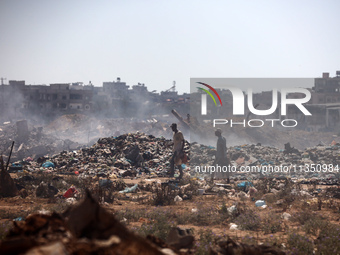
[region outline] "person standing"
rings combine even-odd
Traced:
[[[229,161],[227,157],[227,150],[226,141],[225,137],[222,136],[222,131],[221,129],[217,129],[214,134],[218,137],[217,141],[216,150],[216,155],[214,164],[220,166],[220,169],[223,169],[224,166],[228,167],[229,163]],[[230,183],[229,174],[229,172],[218,172],[216,175],[216,177],[221,178],[227,178],[227,183]],[[214,178],[214,174],[212,174],[212,179]]]
[[[171,127],[173,132],[174,132],[173,137],[173,155],[170,161],[170,177],[174,176],[175,169],[175,165],[178,166],[180,173],[179,179],[183,178],[183,170],[181,164],[182,164],[182,160],[181,160],[184,155],[184,142],[185,144],[183,133],[177,129],[177,125],[178,124],[174,123],[169,127]]]

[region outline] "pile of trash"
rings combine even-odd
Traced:
[[[228,147],[228,156],[230,160],[231,168],[238,173],[231,176],[237,176],[239,180],[256,179],[273,173],[277,177],[281,175],[285,175],[297,180],[304,181],[307,185],[310,181],[315,181],[319,184],[336,185],[339,178],[336,178],[339,172],[340,152],[340,144],[334,142],[327,146],[323,145],[319,145],[301,150],[291,147],[289,143],[284,145],[284,149],[280,149],[272,147],[264,146],[260,144],[246,144],[239,146]],[[203,166],[201,165],[213,166],[216,152],[215,147],[195,143],[191,143],[191,158],[190,162],[191,166]],[[271,173],[269,170],[273,170]]]
[[[12,164],[12,169],[16,166],[22,170],[33,173],[41,171],[62,174],[75,174],[83,177],[92,176],[96,176],[104,178],[133,177],[145,175],[158,176],[164,176],[169,169],[170,161],[172,154],[172,141],[161,137],[157,138],[153,136],[138,132],[131,134],[126,134],[116,137],[101,138],[92,146],[78,150],[70,151],[63,151],[58,154],[50,156],[41,157],[34,161],[30,157],[20,162],[16,162]],[[190,145],[186,140],[185,145],[185,152],[189,155]],[[189,172],[189,167],[183,164],[182,167]]]
[[[147,176],[156,177],[163,177],[169,169],[170,161],[172,154],[172,141],[163,137],[157,137],[140,132],[135,132],[114,137],[100,138],[93,146],[75,150],[65,150],[55,155],[39,157],[35,161],[29,156],[22,161],[14,162],[9,169],[31,172],[37,172],[42,171],[63,174],[75,174],[81,176],[96,176],[104,178],[135,177]],[[340,144],[334,142],[328,146],[320,145],[301,150],[291,147],[289,143],[285,144],[282,149],[255,144],[246,144],[228,148],[228,155],[232,168],[236,171],[238,180],[257,179],[274,172],[276,177],[289,174],[289,177],[306,182],[315,181],[321,184],[335,185],[337,181],[336,175],[339,171],[340,151]],[[188,163],[182,165],[182,169],[194,176],[201,175],[195,170],[196,166],[213,166],[216,152],[215,147],[194,143],[189,144],[186,140],[185,150],[190,162],[191,170]],[[280,170],[275,172],[263,171],[271,168]],[[238,171],[243,169],[252,171]]]

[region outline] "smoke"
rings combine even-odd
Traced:
[[[119,134],[138,131],[152,133],[155,135],[171,137],[173,132],[167,127],[173,122],[179,122],[170,114],[173,108],[186,115],[188,112],[188,107],[184,107],[175,103],[168,103],[158,95],[147,93],[131,93],[127,95],[106,97],[102,95],[98,96],[94,93],[91,103],[91,110],[79,109],[71,109],[66,106],[63,110],[53,105],[57,102],[59,105],[63,101],[53,101],[52,87],[46,86],[27,86],[22,82],[12,81],[11,85],[4,85],[0,87],[1,98],[1,106],[0,125],[5,122],[9,122],[13,123],[24,118],[34,127],[43,127],[45,133],[49,134],[57,139],[69,139],[80,143],[87,144],[94,139],[105,136],[116,136]],[[60,100],[60,94],[56,97]]]

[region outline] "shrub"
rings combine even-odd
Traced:
[[[61,198],[57,198],[55,204],[49,209],[53,212],[59,213],[63,213],[69,206],[69,204],[64,200],[66,199]]]
[[[12,220],[20,217],[22,218],[26,218],[32,211],[20,211],[8,209],[1,209],[0,211],[1,219],[7,219]],[[31,209],[33,210],[35,208]]]
[[[316,246],[317,250],[316,254],[340,254],[340,241],[339,243],[340,237],[340,227],[329,223],[327,226],[323,226],[320,228],[320,232],[319,236],[317,240],[318,241]]]
[[[200,230],[198,234],[199,234],[199,241],[196,242],[196,250],[195,254],[200,255],[210,254],[209,253],[209,251],[212,246],[212,245],[215,240],[216,235],[209,229],[210,230]]]
[[[170,205],[174,204],[174,199],[176,195],[176,192],[172,189],[173,187],[169,185],[165,186],[160,187],[162,188],[156,187],[156,188],[151,200],[151,204],[157,206],[163,206]]]
[[[183,195],[186,195],[187,197],[187,199],[192,199],[193,197],[198,195],[198,189],[200,188],[199,183],[195,180],[190,179],[189,175],[180,181],[179,185],[183,185],[190,184],[189,186],[182,190],[180,190],[179,195],[183,197]]]
[[[142,218],[146,218],[148,214],[147,210],[145,209],[128,209],[124,210],[116,211],[115,216],[118,220],[122,220],[125,218],[129,224],[130,221],[131,222],[137,222],[142,216]]]
[[[280,215],[270,213],[263,218],[263,222],[262,229],[263,230],[265,234],[274,233],[281,231],[282,231],[282,221]]]
[[[235,223],[238,225],[239,225],[240,229],[244,230],[248,230],[255,231],[259,229],[261,225],[261,219],[258,213],[254,211],[248,210],[241,214],[235,219]]]
[[[329,222],[326,221],[319,218],[315,218],[317,219],[310,219],[305,222],[303,228],[306,233],[307,234],[311,234],[316,236],[317,235],[319,230],[327,229],[328,225],[329,227]]]
[[[313,212],[306,210],[307,211],[298,212],[291,215],[293,216],[289,219],[293,222],[297,222],[303,225],[308,221],[313,220],[311,221],[319,220],[322,218],[317,214]]]
[[[219,225],[229,217],[227,213],[223,213],[216,207],[212,205],[211,206],[207,206],[203,204],[199,203],[197,203],[197,211],[195,212],[190,211],[188,212],[183,213],[178,216],[177,219],[178,224],[192,224],[198,226],[204,226]]]
[[[12,227],[12,222],[4,222],[0,224],[0,241],[4,239],[9,231]]]
[[[153,235],[165,241],[171,228],[176,226],[174,222],[169,222],[169,220],[168,213],[157,212],[149,215],[150,216],[151,216],[149,219],[151,223],[143,223],[141,227],[137,229],[137,233],[145,237],[148,235]]]
[[[256,238],[255,238],[252,236],[245,235],[247,236],[242,237],[241,241],[243,244],[252,245],[257,245],[257,241]]]
[[[292,233],[288,235],[287,244],[287,248],[293,253],[291,254],[300,255],[304,255],[313,254],[313,244],[311,240],[304,236],[298,234]]]

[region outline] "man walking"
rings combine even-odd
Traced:
[[[177,129],[177,125],[178,124],[174,123],[169,127],[171,127],[173,132],[174,132],[173,137],[173,155],[170,161],[170,177],[174,177],[175,165],[178,166],[180,173],[179,179],[181,179],[183,176],[183,170],[181,165],[182,161],[183,160],[181,160],[184,155],[184,137],[182,133],[182,132]]]

